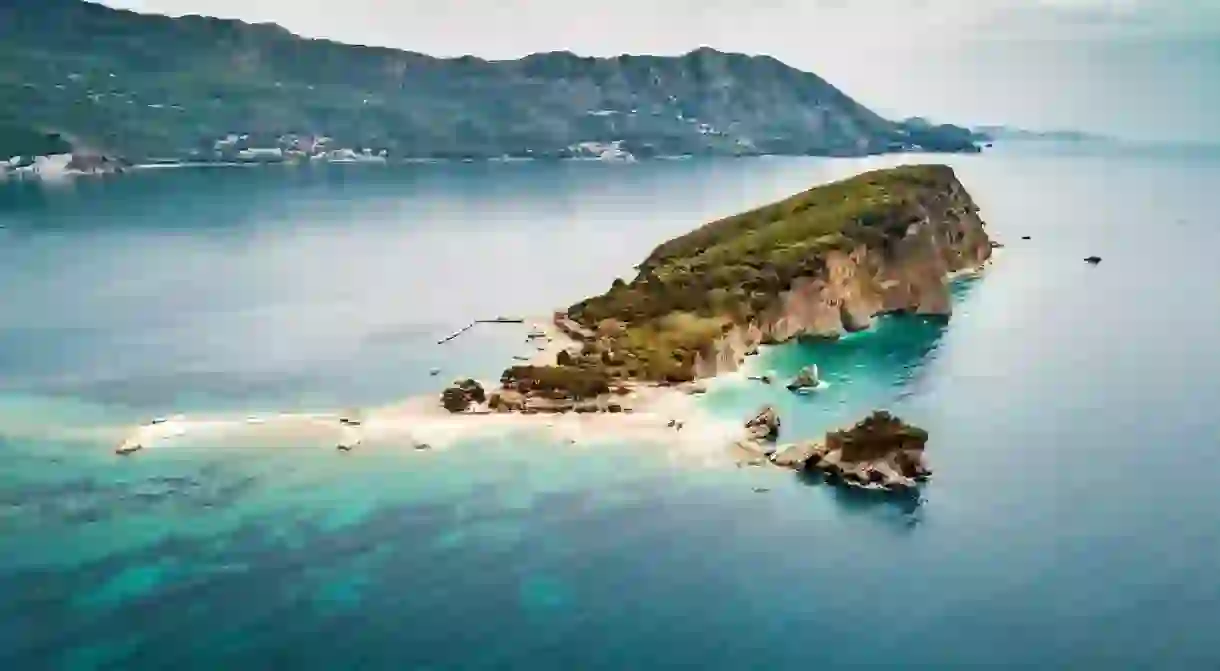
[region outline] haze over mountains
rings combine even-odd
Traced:
[[[816,75],[794,69],[771,57],[731,54],[705,48],[677,57],[629,56],[590,59],[566,52],[537,54],[510,61],[488,61],[472,57],[440,59],[418,53],[299,38],[279,26],[192,16],[177,18],[138,14],[75,0],[17,0],[0,7],[0,154],[13,155],[34,150],[53,132],[77,146],[139,160],[154,157],[214,159],[218,141],[237,134],[247,146],[283,146],[286,139],[329,137],[336,146],[369,149],[399,157],[482,158],[505,156],[562,157],[599,154],[609,148],[637,156],[703,154],[743,155],[762,154],[857,155],[903,150],[976,151],[971,133],[962,127],[899,123],[881,117]]]

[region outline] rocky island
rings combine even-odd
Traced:
[[[993,247],[974,203],[949,166],[916,165],[874,171],[812,189],[751,211],[710,223],[658,246],[640,265],[633,281],[615,280],[607,293],[583,300],[552,317],[550,341],[557,344],[553,360],[515,366],[503,371],[499,389],[486,394],[485,409],[502,412],[622,411],[640,386],[676,386],[736,370],[760,345],[781,343],[797,338],[835,338],[844,333],[869,328],[875,315],[904,312],[948,318],[951,308],[948,278],[955,272],[977,268],[989,259]]]
[[[609,290],[554,314],[544,337],[550,345],[532,362],[507,368],[496,386],[465,379],[442,393],[442,405],[452,413],[631,413],[653,401],[660,390],[700,392],[698,380],[737,370],[760,346],[804,338],[836,338],[845,333],[867,329],[878,314],[898,312],[948,318],[951,312],[949,279],[957,272],[979,268],[990,258],[993,246],[973,200],[949,167],[943,165],[917,165],[878,170],[812,189],[751,211],[712,222],[657,247],[639,266],[634,280],[614,280]],[[831,432],[823,443],[776,450],[761,445],[775,443],[779,430],[779,416],[769,407],[748,422],[741,445],[762,454],[779,455],[777,463],[826,473],[835,480],[864,487],[902,489],[927,476],[921,453],[928,435],[885,413],[875,413],[847,431]],[[798,388],[817,386],[812,369]]]
[[[880,411],[847,429],[828,433],[823,441],[780,446],[781,418],[773,408],[763,408],[744,423],[710,415],[691,398],[707,390],[704,379],[737,370],[762,346],[803,338],[834,339],[845,333],[868,328],[877,314],[901,312],[947,319],[951,310],[949,279],[955,273],[978,268],[990,258],[994,246],[970,196],[947,165],[916,165],[874,171],[808,190],[772,204],[713,222],[658,246],[644,259],[632,281],[615,280],[607,291],[542,319],[504,318],[477,320],[437,343],[442,345],[480,323],[533,323],[524,341],[536,351],[504,370],[497,381],[458,379],[442,392],[357,412],[158,419],[131,430],[115,451],[125,455],[189,435],[258,435],[269,442],[331,437],[345,453],[368,441],[404,439],[421,451],[487,431],[542,430],[571,442],[608,439],[667,443],[684,458],[707,459],[709,446],[721,445],[747,456],[740,463],[775,465],[823,474],[830,482],[868,489],[908,491],[931,473],[922,459],[928,433]],[[822,385],[816,366],[808,366],[786,388],[801,394]]]
[[[824,440],[796,444],[779,449],[770,455],[771,461],[777,465],[824,475],[825,481],[865,489],[880,489],[892,491],[909,491],[932,474],[923,457],[928,435],[926,431],[906,423],[897,417],[885,411],[876,411],[850,428],[828,432]]]

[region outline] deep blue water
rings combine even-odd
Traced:
[[[307,409],[379,403],[434,389],[433,365],[451,374],[495,374],[521,342],[513,327],[478,329],[442,347],[434,341],[477,316],[545,312],[607,286],[659,242],[699,223],[831,178],[899,160],[774,159],[606,164],[433,165],[306,170],[159,171],[62,185],[0,184],[0,669],[390,668],[394,669],[903,668],[1203,669],[1220,667],[1213,631],[1220,616],[1220,459],[1219,264],[1213,190],[1220,181],[1220,155],[1002,150],[980,156],[949,157],[1005,248],[984,276],[957,286],[956,315],[947,326],[896,317],[838,343],[771,349],[758,364],[785,376],[814,361],[833,384],[809,398],[746,382],[721,385],[704,401],[717,412],[741,416],[768,401],[781,408],[788,438],[809,437],[883,406],[928,429],[934,477],[917,503],[850,495],[775,469],[694,467],[671,460],[663,446],[530,444],[504,438],[423,453],[386,444],[339,455],[330,447],[169,446],[122,460],[88,430],[172,411]]]

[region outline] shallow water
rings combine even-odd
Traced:
[[[1209,189],[1220,177],[1220,157],[1209,155],[1002,152],[950,158],[997,238],[1008,245],[983,277],[960,283],[951,324],[894,317],[840,342],[776,348],[752,363],[783,380],[813,362],[832,384],[804,397],[741,379],[719,382],[703,403],[717,413],[741,417],[766,402],[780,407],[787,439],[809,437],[883,406],[930,430],[934,478],[916,503],[844,493],[779,470],[674,462],[664,446],[555,444],[491,438],[426,453],[384,444],[342,455],[322,444],[255,449],[237,444],[172,446],[120,460],[106,443],[68,437],[63,428],[127,422],[169,412],[306,410],[381,403],[433,388],[456,374],[491,375],[525,345],[520,327],[482,326],[442,347],[435,341],[476,317],[542,313],[605,287],[659,242],[701,221],[897,158],[843,161],[779,159],[603,164],[426,165],[391,169],[160,171],[68,186],[0,185],[0,522],[0,664],[5,668],[607,668],[862,668],[1208,668],[1220,663],[1210,631],[1220,613],[1217,418],[1210,405],[1220,397],[1214,220]]]

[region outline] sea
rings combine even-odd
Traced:
[[[982,155],[716,159],[632,163],[542,162],[141,170],[114,177],[0,184],[0,669],[556,669],[1218,669],[1220,606],[1220,227],[1215,208],[1220,151],[1033,144],[1000,145]],[[830,385],[804,397],[744,379],[720,382],[698,403],[719,416],[742,419],[767,403],[780,409],[784,441],[814,438],[883,407],[928,430],[932,480],[911,499],[847,492],[778,468],[675,458],[670,446],[606,440],[574,444],[518,435],[485,436],[430,450],[373,442],[345,454],[326,444],[249,445],[235,440],[171,441],[122,458],[109,431],[168,414],[297,412],[367,407],[434,392],[455,376],[494,377],[524,346],[525,326],[484,324],[441,346],[437,341],[474,319],[547,313],[607,288],[659,243],[704,222],[867,169],[914,162],[949,162],[978,203],[993,238],[1005,244],[987,271],[954,284],[954,316],[947,324],[893,316],[837,342],[774,346],[752,363],[782,381],[814,362]]]

